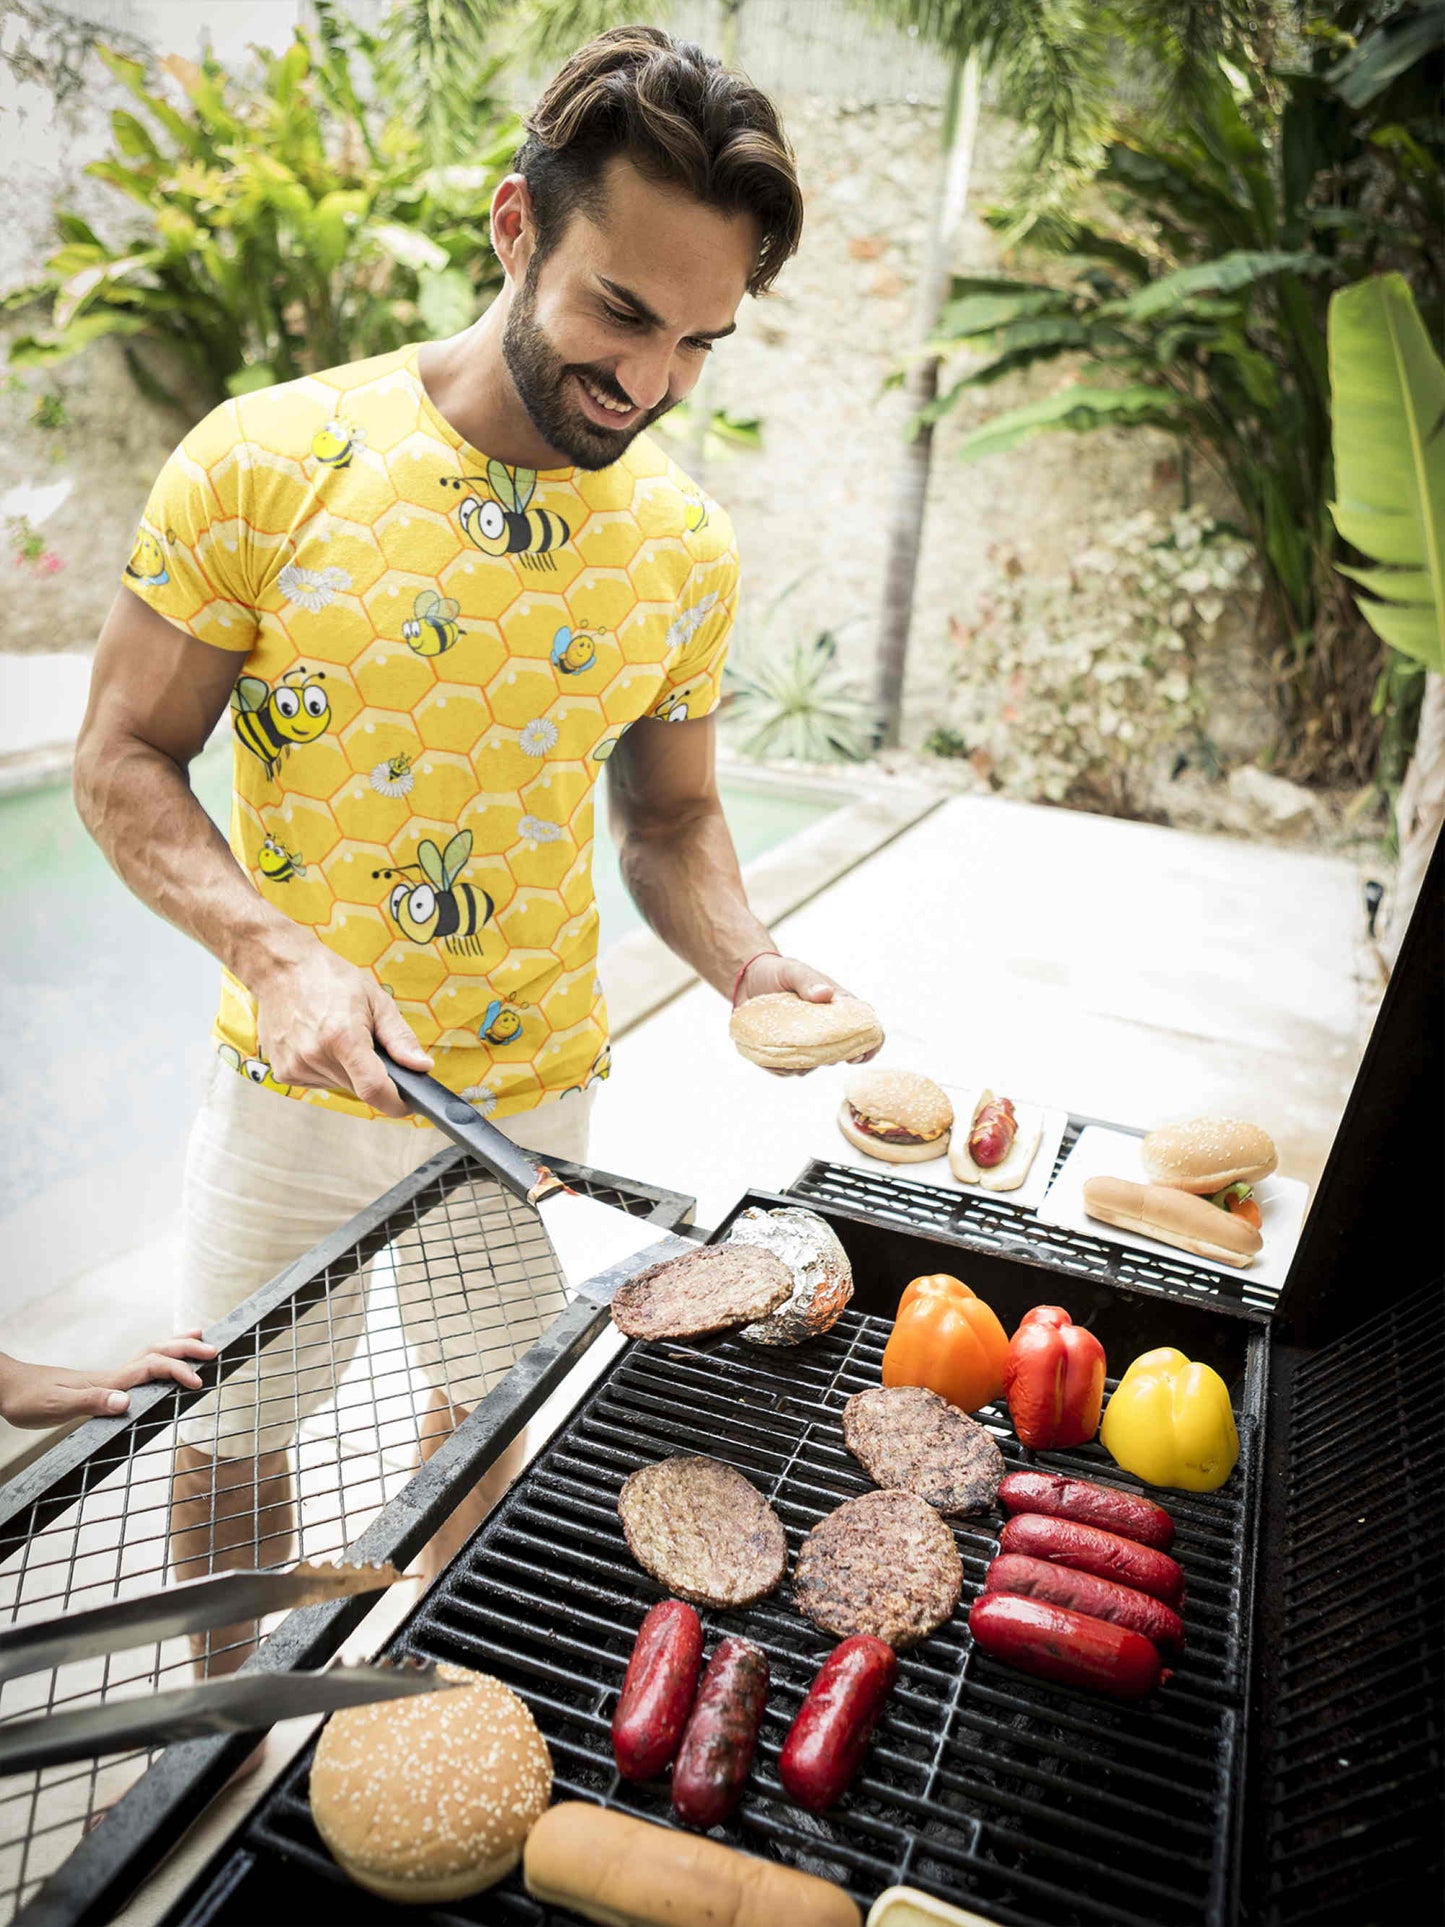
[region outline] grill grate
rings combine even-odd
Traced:
[[[1438,1919],[1442,1869],[1438,1802],[1445,1755],[1445,1671],[1439,1629],[1445,1562],[1440,1500],[1445,1481],[1445,1307],[1438,1281],[1301,1364],[1292,1388],[1280,1678],[1275,1705],[1268,1858],[1272,1920],[1294,1924]]]
[[[567,1298],[536,1218],[456,1151],[442,1153],[208,1333],[222,1354],[201,1376],[221,1389],[193,1395],[163,1385],[135,1394],[126,1419],[94,1422],[66,1439],[0,1491],[0,1623],[48,1619],[118,1598],[150,1594],[209,1568],[210,1544],[176,1542],[171,1495],[181,1445],[240,1464],[244,1474],[226,1501],[250,1524],[246,1564],[335,1558],[415,1476],[420,1452],[441,1443],[452,1422],[449,1407],[475,1405],[566,1309]],[[0,1923],[7,1922],[156,1757],[157,1748],[0,1779]],[[186,1640],[171,1641],[6,1682],[0,1690],[0,1718],[21,1717],[190,1683],[193,1662]],[[688,1201],[584,1172],[573,1180],[590,1195],[671,1226]],[[258,1452],[275,1449],[295,1491],[294,1530],[288,1529],[271,1483],[258,1494]]]
[[[745,1612],[704,1614],[709,1639],[744,1630],[768,1651],[774,1680],[758,1758],[742,1807],[725,1834],[735,1844],[839,1881],[865,1904],[895,1880],[980,1904],[1002,1923],[1087,1927],[1218,1922],[1229,1917],[1230,1841],[1242,1716],[1241,1596],[1252,1502],[1257,1414],[1240,1409],[1245,1472],[1220,1494],[1171,1496],[1189,1588],[1190,1647],[1156,1709],[1130,1709],[1025,1679],[973,1652],[965,1614],[997,1544],[989,1521],[956,1524],[965,1570],[965,1603],[950,1624],[901,1660],[899,1683],[858,1781],[836,1815],[811,1817],[787,1802],[775,1773],[780,1744],[815,1670],[835,1643],[792,1610],[789,1587]],[[554,1754],[558,1797],[591,1798],[658,1821],[670,1815],[665,1786],[627,1787],[613,1770],[608,1726],[634,1635],[658,1589],[629,1558],[615,1511],[617,1492],[631,1470],[673,1452],[707,1452],[737,1466],[768,1495],[786,1526],[791,1557],[816,1521],[871,1485],[841,1443],[840,1411],[848,1395],[877,1383],[889,1321],[850,1309],[827,1337],[779,1358],[730,1339],[687,1345],[630,1346],[413,1616],[392,1647],[497,1673],[527,1699]],[[307,1751],[267,1797],[205,1880],[168,1917],[169,1927],[254,1921],[273,1903],[318,1914],[359,1898],[318,1842],[306,1803]],[[530,1902],[515,1875],[488,1894],[409,1918],[554,1926],[575,1918]],[[1046,1457],[1051,1465],[1122,1479],[1098,1446]],[[1001,1417],[986,1415],[1011,1466],[1031,1461]]]
[[[1262,1284],[1242,1273],[1228,1275],[1190,1263],[1183,1254],[1176,1258],[1129,1247],[1040,1221],[1033,1211],[996,1198],[934,1187],[910,1178],[900,1182],[892,1169],[875,1171],[813,1159],[790,1187],[790,1195],[825,1211],[837,1209],[880,1222],[936,1234],[1010,1257],[1044,1265],[1063,1273],[1104,1280],[1137,1291],[1187,1297],[1265,1315],[1275,1307],[1280,1287]],[[1070,1119],[1054,1169],[1055,1176],[1087,1120]]]

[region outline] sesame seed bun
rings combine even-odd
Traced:
[[[427,1904],[458,1899],[490,1887],[519,1863],[527,1834],[551,1801],[552,1765],[548,1749],[524,1702],[498,1679],[444,1663],[437,1669],[456,1689],[351,1707],[332,1716],[320,1738],[310,1774],[310,1804],[317,1829],[338,1863],[358,1884],[390,1900]]]
[[[855,1147],[880,1160],[898,1163],[929,1161],[945,1152],[954,1116],[951,1100],[941,1088],[923,1075],[903,1070],[870,1066],[855,1073],[845,1084],[845,1098],[838,1115],[839,1129]],[[899,1130],[909,1135],[905,1140],[880,1136],[863,1125]]]
[[[805,1070],[858,1057],[882,1044],[883,1033],[873,1008],[857,998],[839,995],[827,1002],[814,1002],[786,991],[750,998],[733,1012],[729,1026],[730,1035],[741,1056],[765,1068]]]
[[[1204,1117],[1154,1130],[1143,1139],[1141,1150],[1145,1170],[1151,1182],[1202,1195],[1212,1195],[1234,1182],[1259,1183],[1277,1168],[1276,1145],[1262,1128],[1240,1120]]]

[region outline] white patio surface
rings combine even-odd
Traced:
[[[888,1037],[879,1061],[1138,1128],[1208,1112],[1250,1118],[1276,1138],[1283,1172],[1317,1183],[1367,1037],[1373,970],[1365,945],[1359,874],[1351,861],[994,799],[953,798],[773,927],[780,948],[826,970],[877,1007]],[[833,1123],[847,1069],[779,1079],[740,1059],[728,1040],[725,1003],[696,983],[617,1042],[612,1077],[594,1114],[593,1163],[696,1195],[699,1223],[714,1224],[746,1188],[784,1189],[811,1157],[828,1157],[842,1144]]]

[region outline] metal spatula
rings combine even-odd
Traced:
[[[378,1045],[377,1052],[387,1073],[413,1108],[473,1155],[508,1189],[538,1212],[569,1295],[606,1305],[620,1284],[650,1263],[691,1248],[689,1242],[666,1233],[659,1240],[656,1227],[619,1209],[572,1192],[546,1165],[540,1164],[432,1076],[403,1067]]]

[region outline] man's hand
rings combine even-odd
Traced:
[[[796,959],[768,953],[754,958],[747,966],[738,982],[735,1008],[755,997],[776,992],[792,993],[811,1002],[830,1002],[837,996],[852,995],[824,973]],[[879,1045],[848,1062],[860,1063],[870,1061],[882,1047],[881,1040]],[[798,1076],[808,1074],[806,1070],[768,1068],[777,1076]]]
[[[129,1408],[128,1390],[148,1381],[168,1378],[192,1391],[200,1387],[201,1379],[187,1360],[209,1360],[216,1355],[216,1347],[202,1341],[198,1329],[158,1345],[111,1372],[86,1372],[26,1363],[0,1353],[0,1418],[17,1427],[31,1429],[51,1428],[84,1417],[121,1415]]]
[[[278,1083],[349,1092],[380,1113],[398,1118],[411,1112],[383,1068],[375,1047],[378,1041],[401,1065],[428,1072],[433,1065],[391,997],[368,975],[335,954],[308,933],[297,931],[297,941],[283,958],[249,978],[258,1002],[258,1038],[260,1053]]]

